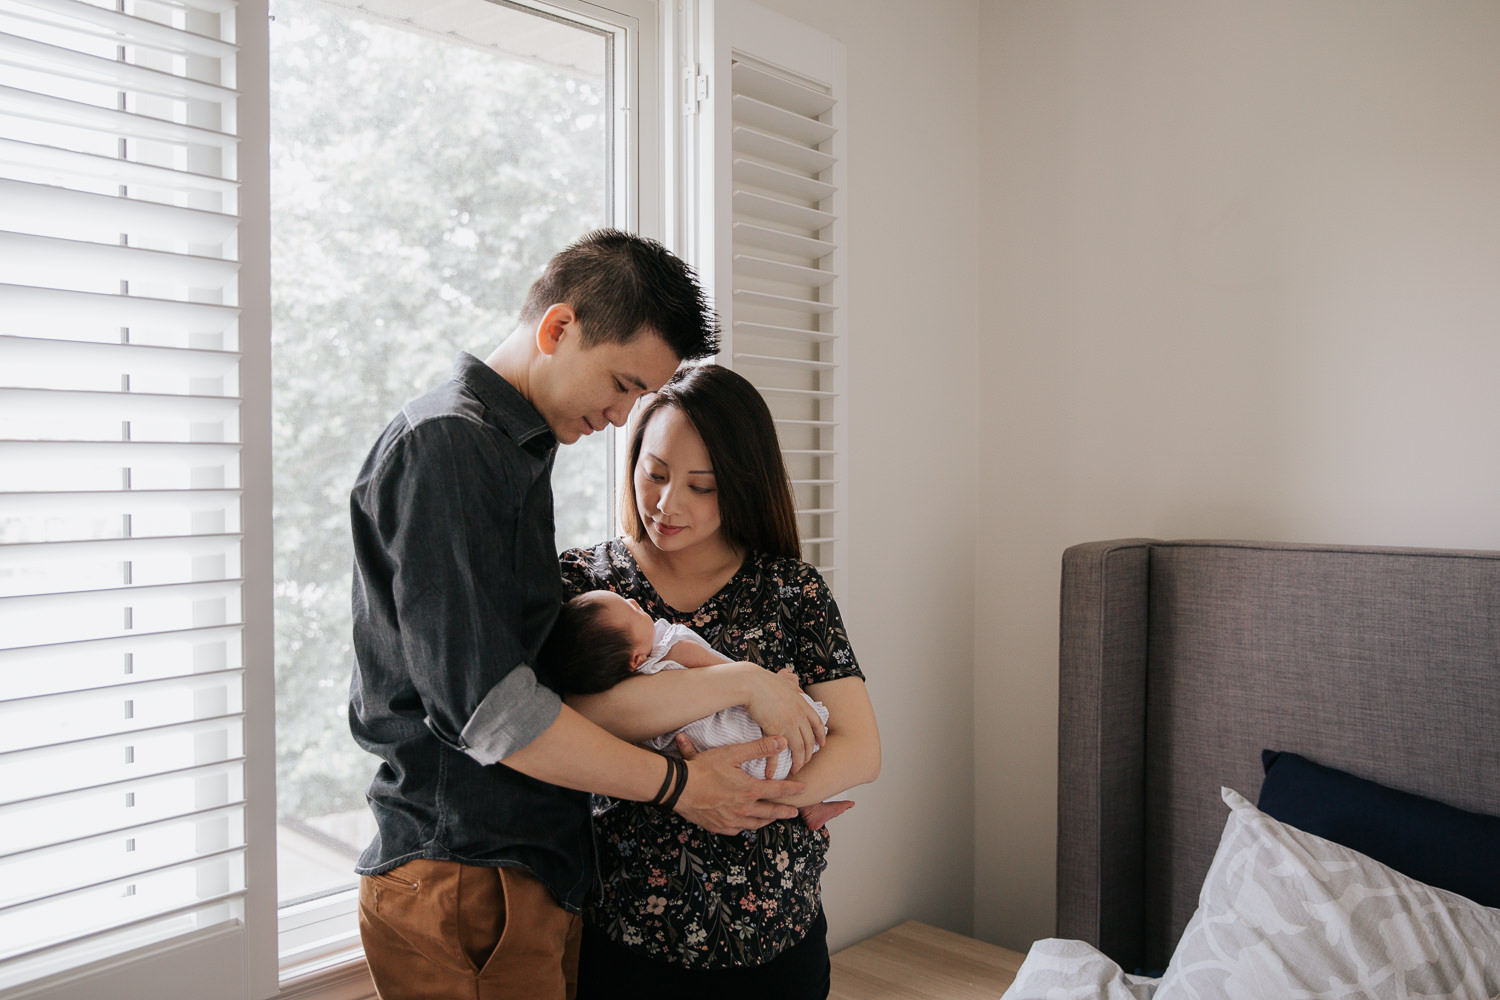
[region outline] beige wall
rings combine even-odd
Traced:
[[[1204,3],[1193,0],[987,0],[982,4],[979,121],[982,228],[979,370],[982,415],[975,607],[976,802],[975,933],[1018,949],[1053,929],[1058,557],[1069,543],[1123,536],[1239,538],[1500,549],[1500,5],[1488,0],[1244,0]]]
[[[767,6],[842,40],[848,49],[848,245],[850,360],[850,577],[842,609],[878,716],[885,753],[880,781],[853,793],[857,808],[833,824],[834,844],[824,882],[832,946],[839,947],[912,918],[967,932],[973,917],[973,720],[970,702],[973,656],[973,527],[976,515],[976,310],[979,149],[973,130],[978,104],[977,0],[872,3],[867,0],[761,0]]]
[[[1131,0],[763,0],[764,4],[839,38],[848,46],[852,574],[845,611],[882,725],[886,771],[839,823],[826,890],[835,947],[908,919],[922,919],[1019,948],[1052,932],[1054,918],[1057,587],[1060,552],[1075,541],[1139,535],[1500,548],[1500,5],[1488,0]]]

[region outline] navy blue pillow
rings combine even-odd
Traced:
[[[1312,761],[1292,752],[1262,751],[1265,774],[1257,808],[1281,822],[1358,851],[1418,881],[1460,894],[1486,907],[1500,907],[1500,818],[1467,811],[1428,798],[1391,788]]]

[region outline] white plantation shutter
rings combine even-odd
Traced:
[[[242,924],[246,889],[239,338],[234,5],[226,0],[0,0],[0,737],[0,992],[123,953]],[[217,995],[242,994],[239,971],[226,967]],[[184,995],[157,979],[160,995]]]
[[[842,44],[806,26],[744,0],[703,0],[699,7],[700,63],[688,71],[689,113],[697,118],[697,179],[704,198],[695,248],[700,268],[710,279],[726,335],[720,360],[752,381],[770,405],[794,489],[805,559],[821,569],[837,596],[843,596],[847,546],[847,323],[844,307],[844,50]]]

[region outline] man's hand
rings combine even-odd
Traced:
[[[786,668],[774,674],[757,667],[751,694],[745,704],[746,710],[767,736],[782,736],[792,754],[791,774],[796,774],[826,738],[826,728],[815,709],[803,696],[794,669]],[[766,774],[775,772],[774,756],[766,760]]]
[[[777,819],[791,819],[799,814],[795,807],[778,804],[769,800],[800,794],[806,786],[794,781],[761,780],[750,777],[740,766],[746,761],[764,757],[775,758],[787,744],[784,739],[769,736],[754,742],[721,747],[699,753],[685,736],[679,734],[678,745],[689,764],[688,781],[674,810],[686,819],[714,833],[733,834],[761,827]]]

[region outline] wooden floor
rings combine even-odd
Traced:
[[[911,920],[832,955],[832,1000],[998,1000],[1010,985],[1024,957],[1016,952]]]

